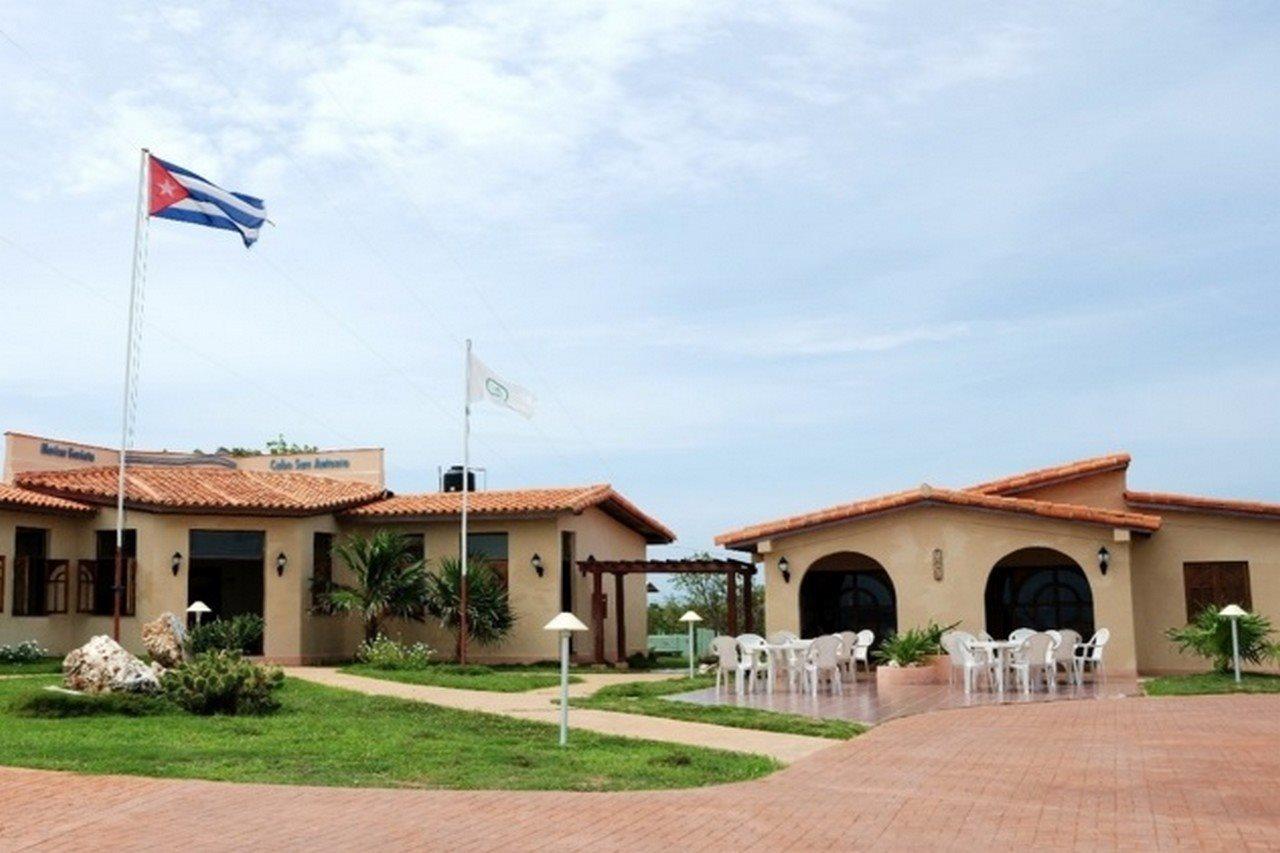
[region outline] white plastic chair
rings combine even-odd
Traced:
[[[842,676],[849,676],[856,681],[856,666],[854,660],[854,653],[857,646],[857,633],[852,631],[843,631],[835,635],[841,640],[837,656]]]
[[[1058,669],[1061,669],[1068,683],[1073,680],[1073,663],[1075,650],[1082,640],[1078,632],[1071,629],[1047,632],[1052,635],[1056,634],[1059,641],[1054,651],[1054,659],[1055,667],[1054,678],[1056,682]]]
[[[710,642],[709,649],[716,659],[715,686],[717,694],[721,691],[722,680],[726,688],[731,673],[735,678],[735,690],[740,695],[743,691],[743,685],[741,663],[737,649],[737,643],[734,638],[727,636],[717,636]]]
[[[853,666],[856,667],[860,662],[866,671],[870,673],[870,651],[875,639],[875,633],[869,629],[862,629],[857,634],[857,643],[854,648],[853,657]]]
[[[815,639],[809,647],[805,663],[805,677],[810,694],[816,696],[819,679],[827,678],[832,693],[842,693],[842,683],[838,658],[840,639],[834,635],[825,635]]]
[[[1109,641],[1110,635],[1109,629],[1102,628],[1097,630],[1091,639],[1086,643],[1081,643],[1075,647],[1073,665],[1076,683],[1082,687],[1085,671],[1091,668],[1093,672],[1093,679],[1095,683],[1099,682],[1105,684],[1106,678],[1103,656],[1105,647]]]
[[[773,672],[766,641],[760,635],[752,634],[742,634],[737,639],[737,645],[740,657],[740,667],[749,678],[747,691],[753,693],[759,681],[763,676],[771,693],[773,685]]]
[[[768,642],[777,645],[783,645],[792,642],[797,639],[797,635],[788,631],[776,631],[768,636]]]
[[[1033,629],[1024,627],[1013,630],[1009,635],[1008,639],[1012,642],[1021,642],[1036,633],[1038,633]]]
[[[1023,694],[1029,694],[1033,679],[1044,679],[1046,690],[1052,689],[1056,682],[1053,676],[1056,671],[1054,652],[1056,645],[1054,638],[1045,632],[1034,632],[1024,639],[1021,646],[1012,650],[1009,668],[1018,678]]]
[[[970,644],[975,638],[970,634],[956,631],[943,638],[943,647],[950,659],[951,665],[948,681],[953,685],[956,668],[962,670],[965,691],[966,695],[971,694],[979,676],[985,676],[990,684],[995,676],[993,661],[983,650],[974,649]]]
[[[989,633],[984,630],[980,630],[977,635],[977,639],[984,641],[990,641],[994,639]]]

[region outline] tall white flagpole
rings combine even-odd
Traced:
[[[126,461],[131,435],[131,424],[133,411],[132,396],[134,392],[135,343],[138,298],[146,268],[145,259],[147,244],[149,151],[144,147],[141,152],[130,291],[128,306],[127,334],[122,409],[121,438],[118,464],[113,597],[113,639],[119,643],[124,586],[124,544]]]
[[[468,635],[467,612],[468,557],[468,504],[469,482],[469,445],[471,402],[470,398],[471,376],[471,358],[472,340],[467,338],[465,345],[464,392],[463,462],[462,483],[460,550],[460,568],[459,662],[466,664]]]

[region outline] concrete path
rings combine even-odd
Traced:
[[[181,849],[185,851],[268,850],[553,850],[699,851],[877,849],[1109,850],[1114,849],[1280,849],[1280,697],[1239,695],[1066,702],[947,711],[898,719],[753,782],[691,790],[611,793],[442,791],[315,788],[95,776],[0,768],[0,850]]]
[[[784,763],[789,763],[838,743],[830,739],[736,728],[618,712],[573,708],[570,719],[571,726],[599,733],[766,755]],[[560,696],[558,687],[511,693],[467,690],[401,683],[343,673],[333,668],[311,667],[285,668],[287,676],[373,695],[389,696],[464,710],[498,714],[554,724],[559,722],[558,706],[552,702]],[[663,680],[672,676],[664,673],[581,673],[582,682],[570,685],[570,697],[589,696],[603,686],[626,682]]]

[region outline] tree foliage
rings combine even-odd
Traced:
[[[427,574],[423,560],[412,557],[406,538],[401,533],[379,529],[368,535],[358,533],[350,535],[337,544],[334,551],[356,577],[353,585],[329,583],[326,588],[316,590],[320,612],[359,614],[363,621],[365,640],[374,640],[379,635],[381,622],[388,618],[403,618],[424,621],[428,597]]]
[[[1233,668],[1231,619],[1219,615],[1218,607],[1208,606],[1196,616],[1194,620],[1183,628],[1169,629],[1166,634],[1182,653],[1190,653],[1210,659],[1215,670],[1225,672]],[[1238,619],[1238,634],[1239,650],[1242,662],[1256,664],[1280,658],[1280,644],[1270,638],[1274,632],[1269,620],[1260,614],[1250,613]]]
[[[490,644],[501,640],[512,628],[515,618],[510,607],[507,591],[499,575],[482,556],[470,555],[467,562],[467,636],[482,644]],[[460,653],[461,579],[461,561],[456,557],[442,557],[437,562],[437,570],[427,576],[427,611],[455,634],[455,653]]]

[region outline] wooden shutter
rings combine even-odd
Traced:
[[[0,613],[4,612],[6,580],[5,565],[6,558],[4,556],[0,556]]]
[[[97,567],[99,563],[95,560],[78,560],[76,608],[77,613],[90,614],[94,612],[95,602]]]
[[[137,563],[137,558],[130,558],[126,560],[124,581],[125,587],[121,609],[124,616],[134,616],[136,611]]]
[[[1237,604],[1247,610],[1252,610],[1248,563],[1244,561],[1222,561],[1218,562],[1184,562],[1184,583],[1187,618],[1190,622],[1207,606],[1222,607],[1228,604]]]
[[[66,560],[52,560],[47,562],[47,570],[45,612],[49,614],[66,614],[68,609],[68,564]]]

